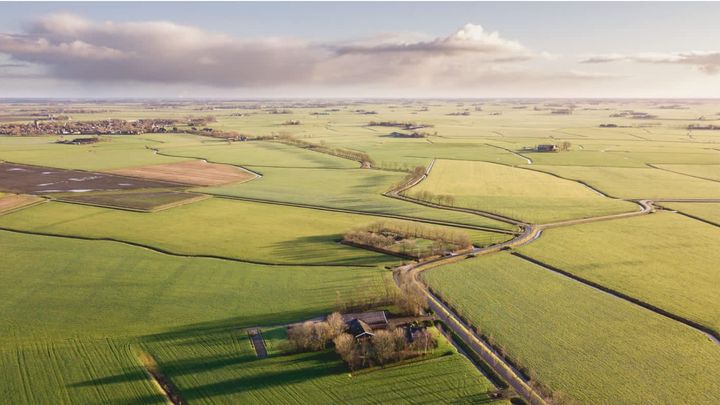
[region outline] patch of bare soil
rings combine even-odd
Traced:
[[[22,207],[42,200],[42,198],[36,196],[30,195],[18,195],[12,194],[10,195],[0,196],[0,213]]]
[[[111,173],[156,180],[162,180],[191,185],[206,186],[214,186],[232,183],[248,181],[253,179],[257,176],[250,172],[234,166],[221,164],[210,163],[199,160],[194,160],[182,162],[144,166],[133,168],[119,169],[111,171]]]

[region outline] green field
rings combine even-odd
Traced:
[[[74,145],[56,144],[58,137],[49,137],[24,137],[20,138],[6,137],[0,137],[0,159],[11,162],[70,169],[93,170],[106,170],[154,164],[169,163],[188,160],[184,158],[166,157],[153,154],[146,146],[155,147],[154,143],[146,139],[129,136],[114,136],[102,137],[108,140],[88,145]]]
[[[441,339],[441,347],[427,358],[351,374],[332,349],[311,353],[289,353],[284,325],[322,316],[336,309],[352,307],[401,311],[390,267],[411,261],[339,243],[345,233],[381,221],[416,219],[466,232],[477,247],[510,240],[519,227],[458,209],[471,208],[537,224],[639,211],[638,204],[623,199],[720,199],[720,151],[717,131],[688,130],[688,125],[720,125],[720,103],[710,100],[676,101],[648,100],[318,100],[192,101],[181,99],[164,101],[0,101],[0,123],[34,121],[68,108],[73,121],[119,119],[177,119],[179,131],[190,130],[187,119],[213,115],[208,127],[251,137],[245,142],[181,133],[102,136],[102,142],[86,145],[57,145],[58,136],[0,136],[0,160],[59,168],[104,171],[198,159],[244,167],[261,175],[252,181],[210,187],[55,194],[56,201],[7,210],[0,217],[0,363],[0,396],[8,404],[164,404],[167,400],[145,374],[137,358],[140,351],[150,353],[189,403],[326,404],[344,403],[427,404],[495,403],[486,393],[495,389],[476,367]],[[720,349],[703,334],[686,325],[502,251],[433,268],[421,276],[463,317],[479,328],[540,383],[574,404],[714,404],[720,396]],[[537,239],[517,249],[522,254],[720,332],[720,228],[702,220],[720,225],[720,202],[656,202],[659,207],[678,211],[544,228]],[[405,193],[431,201],[444,195],[445,209],[385,196],[416,168],[436,160],[430,176]],[[368,153],[374,167],[361,169],[358,162],[282,143],[286,136],[328,148]],[[257,359],[245,329],[262,326],[270,357]],[[207,199],[154,212],[131,212],[176,202],[189,192]],[[424,138],[405,138],[390,136],[407,123],[423,124]],[[535,153],[537,145],[567,143],[568,151]],[[633,119],[627,111],[647,112],[653,119]],[[552,114],[553,108],[572,108],[572,115]],[[395,122],[388,126],[368,125],[371,121]],[[0,172],[0,183],[14,173]]]
[[[187,147],[183,146],[176,147],[172,146],[160,148],[160,153],[194,158],[201,157],[213,162],[239,165],[265,167],[327,168],[331,169],[354,168],[359,167],[359,163],[317,152],[301,149],[276,142],[238,142],[229,144],[224,142]]]
[[[716,164],[715,165],[707,164],[679,165],[661,164],[663,165],[654,165],[659,168],[670,171],[697,177],[716,181],[720,181],[720,165]]]
[[[258,168],[264,177],[247,183],[199,189],[194,190],[213,194],[289,202],[355,210],[372,213],[385,213],[462,224],[466,224],[513,230],[514,226],[479,216],[465,213],[435,209],[387,197],[382,194],[390,189],[393,184],[401,182],[406,173],[362,169],[350,170],[328,170],[265,168]]]
[[[547,230],[539,240],[520,249],[524,253],[536,259],[690,319],[712,328],[720,331],[720,303],[717,299],[720,293],[720,275],[716,264],[720,258],[720,253],[717,249],[720,231],[717,227],[678,215],[663,212],[630,219],[601,222]]]
[[[251,326],[287,322],[330,311],[338,298],[369,299],[384,294],[383,280],[389,274],[373,268],[293,268],[232,263],[208,259],[177,258],[111,242],[83,241],[0,232],[0,245],[6,253],[0,284],[3,302],[0,306],[0,318],[7,327],[0,330],[0,370],[3,376],[2,392],[9,403],[39,403],[118,402],[163,403],[138,365],[134,352],[139,346],[153,351],[163,367],[183,388],[187,383],[189,400],[198,399],[192,392],[211,392],[206,401],[236,389],[235,399],[251,398],[269,404],[286,390],[305,392],[317,403],[353,392],[369,392],[390,381],[404,388],[385,393],[383,398],[398,400],[434,392],[433,398],[479,398],[491,385],[457,354],[358,376],[359,387],[346,385],[347,372],[332,353],[269,358],[263,362],[250,359],[250,347],[241,329]],[[314,397],[317,385],[326,382],[338,385],[321,397]],[[254,388],[243,393],[233,381],[243,379]],[[40,268],[36,263],[39,254],[47,261]],[[274,372],[281,378],[269,382],[266,378]]]
[[[380,265],[396,262],[398,258],[339,244],[343,234],[348,230],[379,221],[378,217],[349,214],[214,198],[151,214],[131,212],[97,207],[51,202],[0,217],[0,227],[35,232],[96,238],[107,238],[138,243],[180,254],[195,255],[211,255],[258,262],[296,264],[318,264],[322,263]],[[509,235],[467,230],[474,242],[483,245],[508,239]]]
[[[535,169],[559,175],[565,178],[582,181],[613,197],[637,199],[688,198],[720,198],[720,183],[705,180],[657,169],[649,168],[588,167],[576,166],[534,166]]]
[[[588,217],[635,210],[634,204],[606,198],[580,184],[541,173],[489,163],[464,161],[437,160],[428,178],[406,192],[409,196],[417,198],[424,192],[454,196],[456,206],[486,211],[529,222],[543,223],[576,218]]]
[[[264,328],[263,333],[268,346],[270,357],[258,361],[244,330],[225,331],[209,336],[187,336],[170,341],[162,340],[143,342],[143,346],[155,355],[163,370],[176,382],[189,402],[211,403],[221,398],[223,402],[248,403],[403,403],[432,402],[455,403],[477,403],[487,400],[486,392],[494,387],[447,343],[441,344],[432,359],[349,375],[347,368],[332,350],[315,353],[289,354],[282,351],[284,330]]]
[[[667,203],[663,202],[661,205],[667,208],[676,210],[714,223],[720,225],[720,203]]]
[[[429,284],[474,324],[528,368],[536,372],[540,381],[582,403],[614,403],[622,398],[621,403],[713,403],[720,394],[720,384],[716,377],[720,371],[720,351],[704,335],[676,322],[507,254],[487,256],[431,270],[424,275]]]

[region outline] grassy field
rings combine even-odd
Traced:
[[[212,336],[190,336],[170,341],[166,340],[143,342],[143,347],[154,354],[164,372],[174,380],[189,402],[212,403],[218,400],[240,403],[406,403],[476,403],[488,400],[486,392],[493,389],[492,385],[468,362],[461,357],[447,342],[443,343],[431,359],[351,374],[332,350],[314,353],[292,354],[286,353],[281,349],[285,343],[283,329],[263,329],[270,357],[258,360],[244,330],[225,331]]]
[[[335,169],[359,167],[359,163],[325,154],[298,148],[275,142],[238,142],[230,144],[220,143],[188,147],[160,147],[161,152],[167,154],[191,157],[201,157],[217,163],[226,163],[239,165],[256,166],[312,168],[328,168]]]
[[[559,268],[642,300],[720,331],[720,303],[717,299],[720,293],[720,275],[716,264],[720,258],[720,253],[717,249],[720,231],[717,227],[675,214],[660,213],[622,220],[600,222],[570,227],[546,230],[540,239],[520,249],[525,254]]]
[[[11,162],[70,169],[93,170],[104,170],[155,164],[178,162],[188,159],[182,158],[166,157],[153,154],[146,146],[155,146],[152,142],[142,138],[127,136],[108,136],[106,141],[88,145],[74,145],[56,144],[58,137],[47,136],[49,137],[24,137],[20,138],[6,137],[0,137],[0,159]]]
[[[662,206],[667,208],[676,210],[720,225],[720,203],[661,203]]]
[[[378,217],[349,214],[214,198],[151,214],[130,212],[105,208],[52,202],[0,217],[0,226],[20,230],[98,238],[106,237],[143,244],[177,253],[195,255],[213,255],[245,260],[275,263],[314,264],[323,263],[381,265],[397,262],[397,258],[357,248],[349,247],[338,243],[346,231],[378,221]],[[473,241],[483,245],[507,239],[509,235],[478,231],[468,231]]]
[[[675,172],[710,180],[720,181],[720,165],[703,164],[683,165],[675,165],[664,164],[660,165],[655,165],[659,168]]]
[[[720,384],[716,378],[720,370],[720,350],[703,335],[683,325],[507,254],[487,256],[431,270],[425,276],[429,283],[466,317],[522,363],[535,372],[541,381],[580,403],[679,403],[712,404],[720,394]]]
[[[213,194],[254,198],[356,210],[372,213],[386,213],[435,220],[513,230],[513,227],[501,222],[470,214],[435,209],[382,196],[393,184],[401,182],[406,173],[362,169],[348,170],[324,170],[273,168],[260,168],[250,167],[261,171],[263,177],[247,183],[220,187],[204,188],[195,190]]]
[[[290,135],[309,143],[367,153],[375,162],[374,169],[360,169],[357,162],[270,141],[235,142],[181,133],[110,136],[92,145],[60,145],[57,136],[0,137],[0,160],[60,168],[102,171],[181,163],[162,176],[183,176],[190,184],[207,185],[227,181],[204,174],[198,159],[247,167],[263,176],[244,183],[189,188],[216,197],[152,214],[60,202],[41,204],[0,214],[0,227],[89,238],[114,238],[180,254],[175,256],[124,243],[31,235],[0,230],[0,394],[6,403],[166,403],[138,364],[137,351],[149,351],[192,403],[484,403],[490,384],[467,360],[456,353],[351,376],[334,353],[286,354],[283,327],[268,327],[325,315],[341,303],[376,301],[394,290],[387,267],[400,259],[337,243],[346,231],[384,219],[375,216],[239,201],[219,196],[270,200],[511,230],[514,226],[471,214],[429,207],[382,196],[414,168],[438,159],[431,176],[409,192],[454,195],[456,204],[538,223],[637,210],[637,205],[601,196],[570,178],[580,180],[612,196],[623,198],[720,198],[717,131],[687,130],[703,116],[703,125],[720,125],[720,103],[709,101],[677,101],[678,107],[659,100],[586,100],[202,101],[177,100],[162,102],[1,102],[0,122],[28,122],[51,111],[72,108],[72,121],[215,116],[209,127],[253,136]],[[720,395],[720,351],[696,330],[505,253],[434,268],[425,277],[444,298],[534,373],[539,381],[581,403],[715,403]],[[519,249],[522,253],[708,326],[720,330],[718,228],[676,213],[659,214],[545,230],[539,239]],[[427,123],[425,138],[397,138],[389,135],[398,127],[369,126],[370,120]],[[667,207],[719,223],[718,204],[661,203]],[[257,360],[247,339],[245,328],[263,326],[271,357]],[[121,198],[123,203],[154,205],[165,198],[138,190]],[[510,235],[468,231],[476,245],[505,241]],[[569,142],[569,150],[556,153],[531,152],[537,145]],[[208,255],[278,264],[266,265],[181,255]],[[632,119],[628,110],[652,113],[653,119]],[[71,197],[102,204],[96,195],[76,193]],[[79,189],[76,179],[64,178],[62,190]],[[552,114],[552,108],[572,107],[571,115]]]
[[[543,223],[567,219],[587,217],[636,210],[633,204],[606,198],[580,184],[537,172],[482,162],[440,160],[435,163],[429,177],[405,193],[411,197],[422,198],[421,192],[428,192],[454,196],[456,206],[487,211],[530,222]]]
[[[362,300],[383,295],[386,272],[373,268],[291,268],[262,266],[205,259],[176,258],[110,242],[83,241],[0,232],[0,247],[6,253],[0,284],[3,301],[0,305],[0,371],[4,377],[1,391],[8,403],[164,403],[139,367],[135,354],[140,347],[150,350],[193,402],[224,400],[226,394],[236,400],[251,399],[256,403],[276,403],[278,396],[292,392],[303,402],[322,403],[353,394],[361,398],[380,390],[382,400],[407,401],[417,397],[463,399],[467,402],[481,398],[490,385],[466,360],[456,354],[353,377],[358,385],[347,384],[348,374],[333,353],[273,357],[266,360],[255,360],[243,329],[252,326],[293,321],[329,312],[338,298]],[[43,256],[46,264],[37,267],[38,254]],[[322,394],[320,388],[327,383],[333,386]],[[271,340],[271,354],[279,354]],[[382,390],[390,381],[394,389]]]
[[[151,211],[168,208],[179,205],[194,202],[207,197],[205,195],[180,191],[146,191],[145,190],[130,192],[110,192],[88,193],[79,193],[60,195],[54,197],[64,202],[76,203],[143,211]]]
[[[620,198],[649,199],[674,198],[720,198],[720,183],[710,181],[652,168],[587,167],[575,166],[534,166],[535,169],[553,173],[566,178],[583,181],[609,195]]]

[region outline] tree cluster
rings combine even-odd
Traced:
[[[288,338],[291,348],[295,351],[301,352],[308,351],[317,351],[324,350],[330,342],[345,331],[345,323],[342,317],[338,312],[335,312],[327,317],[326,321],[318,322],[308,321],[293,327],[288,330]]]
[[[368,246],[376,249],[400,253],[413,257],[422,258],[436,255],[448,250],[453,251],[468,248],[472,246],[469,236],[463,232],[441,227],[437,227],[408,221],[379,221],[364,228],[354,229],[346,233],[343,240],[357,245]],[[417,246],[417,239],[432,240],[432,245],[421,248]]]
[[[404,329],[376,330],[372,339],[356,339],[348,333],[342,333],[332,340],[336,351],[351,370],[357,370],[362,368],[391,363],[426,354],[437,346],[435,338],[424,328],[411,333],[411,341],[408,341]]]
[[[441,194],[437,194],[427,190],[416,192],[413,196],[418,199],[439,204],[439,205],[454,206],[456,201],[455,197],[451,195]]]
[[[360,162],[365,167],[370,167],[374,165],[374,161],[367,153],[348,149],[334,147],[330,147],[324,144],[318,144],[299,139],[296,138],[289,134],[283,134],[274,137],[282,142],[290,145],[323,153],[354,161]]]
[[[413,130],[425,128],[429,128],[433,127],[433,125],[421,123],[413,122],[384,121],[369,121],[368,126],[394,127],[401,128],[407,130]]]

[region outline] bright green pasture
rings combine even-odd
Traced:
[[[720,183],[710,181],[652,168],[585,167],[581,166],[533,166],[534,169],[556,174],[565,178],[583,181],[609,195],[620,198],[649,199],[676,198],[720,198]]]
[[[720,228],[679,215],[661,212],[635,218],[592,223],[543,231],[542,237],[521,249],[523,253],[561,269],[598,283],[720,331],[720,273],[717,264],[720,260]]]
[[[663,202],[661,205],[667,208],[676,210],[714,223],[720,225],[720,203],[667,203]]]
[[[285,402],[325,403],[348,397],[366,398],[371,394],[385,401],[408,402],[420,397],[446,402],[456,400],[469,403],[482,399],[491,385],[463,357],[455,354],[351,377],[332,352],[286,356],[280,353],[282,338],[268,333],[271,359],[255,360],[243,329],[247,327],[298,321],[331,311],[336,300],[381,298],[389,274],[377,268],[299,267],[264,266],[207,259],[178,258],[112,242],[78,240],[0,232],[0,248],[4,252],[0,283],[0,375],[4,376],[0,391],[7,403],[165,403],[140,368],[134,354],[139,347],[151,352],[191,402],[239,400],[247,399],[255,403],[274,403],[284,393],[294,393]],[[38,257],[43,257],[43,266],[38,266]]]
[[[98,238],[106,237],[138,243],[167,250],[175,253],[209,255],[272,263],[316,264],[321,263],[352,264],[388,264],[397,260],[387,255],[347,246],[338,243],[345,231],[381,220],[376,217],[214,198],[154,213],[142,213],[73,204],[51,202],[0,217],[0,226],[21,230]],[[474,242],[483,245],[507,239],[509,235],[478,231],[467,231]]]
[[[406,175],[405,173],[363,169],[347,170],[329,170],[250,167],[263,174],[263,177],[246,183],[198,189],[196,191],[220,195],[237,196],[356,210],[373,213],[384,213],[450,222],[508,229],[513,227],[501,222],[470,214],[436,209],[383,196],[382,194],[390,189],[393,184],[401,182]]]
[[[318,168],[358,168],[360,163],[318,152],[308,150],[275,142],[249,141],[251,142],[235,142],[231,143],[221,142],[192,146],[173,147],[161,148],[162,153],[166,153],[171,155],[205,159],[218,163],[226,163],[239,165],[281,167]]]
[[[13,162],[69,169],[94,170],[105,170],[154,164],[169,163],[188,160],[184,158],[165,157],[153,154],[152,150],[145,148],[157,146],[147,139],[131,136],[120,136],[102,137],[110,140],[88,145],[76,145],[56,144],[57,137],[0,137],[0,160]]]
[[[3,252],[3,266],[0,275],[0,321],[6,325],[0,329],[0,342],[20,344],[36,340],[81,339],[168,333],[180,328],[212,329],[221,325],[239,327],[295,321],[329,311],[338,300],[371,298],[385,295],[384,281],[390,274],[377,268],[339,267],[299,267],[267,266],[208,259],[174,257],[114,242],[73,240],[65,238],[25,235],[0,230],[0,247]]]
[[[628,404],[665,403],[714,404],[720,393],[720,349],[702,334],[676,322],[505,253],[461,262],[430,270],[425,276],[429,284],[474,324],[506,349],[508,353],[537,374],[540,381],[582,403],[599,404],[622,402]]]
[[[390,403],[409,404],[418,402],[449,403],[477,403],[487,400],[487,391],[493,389],[492,385],[466,360],[445,343],[441,349],[447,355],[352,375],[332,350],[314,353],[286,354],[280,349],[286,342],[278,333],[283,331],[265,328],[264,333],[269,346],[270,357],[258,360],[244,330],[225,330],[205,335],[192,334],[178,339],[150,339],[142,345],[154,355],[165,373],[171,377],[189,402],[210,403],[217,401],[239,403],[307,403],[318,404],[341,403]]]
[[[580,184],[537,172],[488,163],[464,161],[437,160],[429,177],[406,193],[417,198],[422,191],[455,196],[457,206],[487,211],[530,222],[549,222],[574,218],[588,217],[634,210],[633,204],[606,198]]]
[[[167,250],[175,253],[211,255],[271,263],[302,263],[385,264],[392,260],[389,256],[343,245],[338,243],[345,231],[379,220],[373,217],[219,199],[210,199],[156,213],[142,213],[66,203],[47,203],[0,217],[0,225],[8,228],[65,235],[74,235],[98,238],[106,237],[143,244]]]

